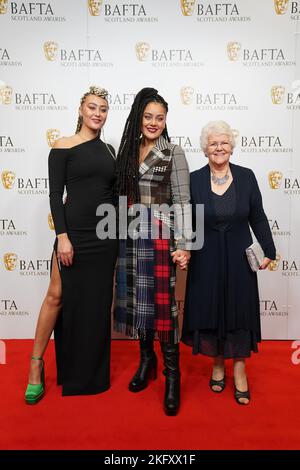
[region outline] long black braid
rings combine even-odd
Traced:
[[[162,104],[167,112],[168,110],[168,105],[164,98],[159,95],[157,90],[153,88],[143,88],[136,96],[131,108],[130,113],[126,121],[120,145],[117,157],[117,191],[119,195],[126,195],[131,203],[139,202],[140,197],[139,192],[138,180],[139,172],[139,153],[141,126],[144,109],[149,103],[153,102]],[[168,141],[170,141],[166,126],[161,135]]]

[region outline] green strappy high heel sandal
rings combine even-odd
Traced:
[[[33,357],[33,355],[31,359],[38,360],[42,361],[41,378],[41,383],[39,384],[32,384],[28,383],[27,388],[25,394],[25,402],[28,404],[32,405],[38,403],[43,397],[45,393],[45,371],[44,362],[43,358],[39,357]]]

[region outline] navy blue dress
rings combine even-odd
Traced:
[[[226,358],[250,357],[252,351],[257,352],[257,344],[261,339],[260,315],[257,276],[251,269],[248,263],[245,251],[252,242],[250,226],[268,258],[275,259],[276,253],[268,221],[263,209],[261,194],[254,173],[249,169],[234,164],[230,164],[233,181],[223,196],[217,196],[211,190],[209,164],[191,174],[191,195],[194,214],[196,204],[204,204],[204,244],[202,249],[193,251],[188,271],[182,337],[183,342],[193,347],[193,354],[201,353],[211,356],[222,355]]]

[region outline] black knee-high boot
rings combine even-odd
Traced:
[[[161,343],[161,348],[163,355],[165,368],[164,373],[166,377],[166,381],[164,403],[164,410],[167,415],[176,415],[178,412],[180,404],[180,379],[179,356],[179,344],[171,344]]]
[[[138,368],[134,376],[129,384],[129,390],[132,392],[138,392],[146,388],[150,379],[155,380],[157,377],[157,358],[154,349],[153,339],[149,339],[145,340],[140,340],[140,363]]]

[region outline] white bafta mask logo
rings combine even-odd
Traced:
[[[5,85],[0,87],[0,103],[7,105],[12,103],[13,90],[11,86]]]
[[[60,136],[60,131],[57,129],[48,129],[46,133],[47,141],[48,145],[51,147],[53,147],[55,143],[55,142]]]
[[[273,104],[282,104],[283,102],[285,90],[285,87],[281,86],[273,86],[271,89],[271,96]]]
[[[189,105],[191,104],[193,100],[194,90],[191,86],[185,86],[181,88],[180,91],[181,100],[184,105]]]
[[[135,47],[136,55],[138,60],[141,61],[146,61],[148,57],[150,49],[150,47],[149,43],[143,42],[138,42]]]
[[[286,13],[287,12],[289,0],[274,0],[274,5],[276,14],[278,15],[282,15]]]
[[[241,48],[241,44],[238,42],[236,42],[232,41],[227,44],[227,52],[229,60],[233,61],[237,61],[239,58],[239,56]]]
[[[292,95],[295,100],[297,100],[300,95],[300,80],[298,79],[297,79],[293,81],[291,85]]]
[[[2,183],[5,189],[12,189],[14,185],[15,181],[15,177],[16,177],[15,173],[9,170],[4,170],[1,175]]]
[[[239,139],[239,130],[237,129],[232,129],[233,136],[235,141],[235,143],[237,143]]]
[[[192,15],[194,11],[195,4],[195,0],[181,0],[181,6],[182,14],[185,16],[192,16]]]
[[[53,61],[56,59],[58,51],[58,45],[56,42],[52,41],[48,41],[46,42],[45,42],[43,47],[45,56],[48,61]]]
[[[99,16],[101,12],[101,8],[102,6],[103,0],[88,0],[88,5],[89,11],[91,16]]]
[[[16,268],[17,264],[18,257],[17,254],[13,253],[9,252],[11,253],[5,253],[3,256],[4,263],[6,270],[11,271],[12,271]]]
[[[269,172],[268,177],[269,184],[271,189],[279,189],[281,185],[283,175],[281,171],[276,170],[274,171]]]
[[[8,0],[0,0],[0,14],[5,14],[7,11],[7,4]]]

